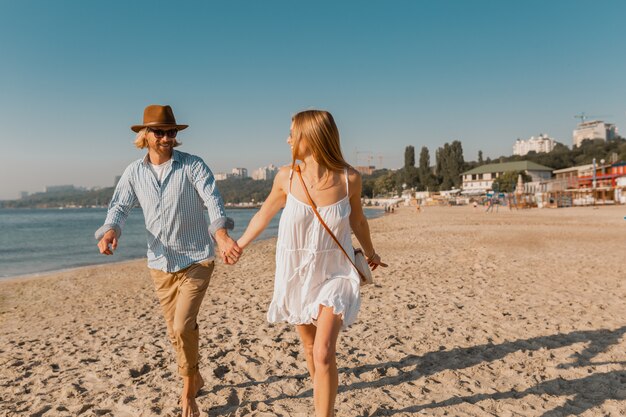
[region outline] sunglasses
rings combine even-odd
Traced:
[[[154,134],[155,138],[160,139],[161,139],[166,136],[170,138],[175,138],[177,135],[178,130],[176,129],[163,130],[161,129],[150,129]]]

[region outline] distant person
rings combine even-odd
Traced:
[[[148,240],[148,265],[164,315],[170,340],[176,352],[179,373],[184,381],[181,398],[182,416],[188,417],[201,415],[194,398],[204,382],[199,372],[199,332],[197,316],[214,268],[214,238],[219,248],[219,255],[226,264],[235,264],[242,252],[226,231],[234,226],[233,220],[226,217],[222,199],[216,187],[213,174],[200,157],[174,150],[180,144],[176,139],[178,132],[189,126],[177,124],[171,106],[150,105],[144,110],[143,124],[130,127],[136,134],[135,146],[140,149],[147,149],[147,154],[127,167],[117,185],[108,209],[105,224],[95,232],[100,253],[111,256],[117,247],[126,220],[133,206],[139,203],[144,214]],[[204,211],[208,212],[210,225],[205,221]]]
[[[491,211],[493,207],[492,206],[492,199],[490,198],[488,198],[486,202],[486,204],[487,208],[486,208],[485,212],[489,212]]]
[[[408,205],[416,207],[416,210],[419,214],[420,210],[420,203],[418,199],[416,198],[411,198]]]
[[[339,133],[331,114],[325,111],[309,110],[297,114],[292,118],[291,129],[287,142],[291,146],[292,166],[281,168],[274,181],[272,190],[259,211],[252,219],[244,234],[238,241],[239,247],[245,248],[264,230],[280,209],[284,208],[280,219],[276,252],[276,271],[274,293],[267,315],[269,322],[287,322],[296,326],[302,342],[309,372],[313,382],[315,412],[317,417],[334,415],[334,405],[338,387],[338,375],[336,359],[336,347],[339,331],[355,322],[360,305],[360,277],[337,244],[322,226],[308,201],[307,190],[322,217],[346,251],[353,257],[351,234],[352,230],[363,249],[371,269],[386,265],[374,250],[367,221],[361,206],[361,178],[358,172],[344,161],[340,146]]]
[[[508,193],[507,195],[508,199],[508,206],[510,211],[512,211],[514,207],[514,197],[512,193]],[[515,207],[516,209],[518,208],[516,207]]]
[[[499,204],[499,199],[495,197],[493,197],[489,199],[488,200],[486,212],[492,212],[493,214],[494,209],[494,205],[495,207],[496,212],[498,212]]]

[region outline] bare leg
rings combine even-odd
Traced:
[[[341,316],[333,314],[333,308],[322,306],[318,319],[313,350],[313,354],[315,374],[313,379],[314,383],[314,395],[315,413],[316,417],[330,417],[334,416],[334,406],[337,393],[338,383],[338,374],[336,360],[336,345],[342,322]]]
[[[316,327],[312,323],[307,325],[300,325],[296,326],[301,339],[305,355],[308,370],[312,381],[314,380],[315,370],[314,360],[313,355],[313,350],[316,332]]]
[[[200,413],[197,405],[195,400],[195,396],[197,392],[196,383],[196,375],[191,376],[183,376],[183,391],[181,397],[182,417],[199,417]]]
[[[199,369],[198,371],[195,375],[195,385],[196,391],[195,396],[197,396],[197,395],[200,390],[204,385],[204,381],[201,375]]]

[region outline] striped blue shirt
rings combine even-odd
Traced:
[[[148,267],[168,272],[176,272],[196,262],[214,258],[214,241],[211,236],[217,229],[224,228],[233,229],[234,221],[226,216],[222,199],[217,189],[212,172],[200,157],[173,150],[171,165],[164,174],[162,183],[158,182],[150,167],[148,155],[132,163],[126,168],[117,185],[108,209],[105,224],[96,231],[95,236],[98,241],[109,229],[114,229],[119,239],[127,217],[134,206],[139,203],[143,211],[146,225],[148,250]],[[207,222],[204,213],[204,209],[208,210],[210,228]]]

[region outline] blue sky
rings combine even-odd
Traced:
[[[17,198],[19,191],[39,191],[46,185],[110,186],[127,164],[143,155],[133,147],[130,125],[141,122],[143,108],[149,104],[172,104],[178,121],[191,127],[181,134],[182,150],[202,156],[215,173],[241,166],[251,170],[271,163],[282,165],[291,159],[286,141],[292,113],[311,107],[332,111],[339,125],[345,158],[352,163],[366,164],[365,153],[355,160],[356,151],[371,152],[374,164],[389,168],[401,167],[405,146],[429,147],[433,165],[435,149],[452,140],[461,140],[466,160],[477,160],[478,149],[491,158],[511,154],[515,139],[546,133],[568,146],[577,121],[573,116],[582,111],[616,124],[622,135],[626,126],[626,59],[623,39],[626,2],[618,1],[319,1],[191,1],[187,2],[129,1],[31,1],[1,0],[0,5],[0,114],[2,147],[0,199]]]

